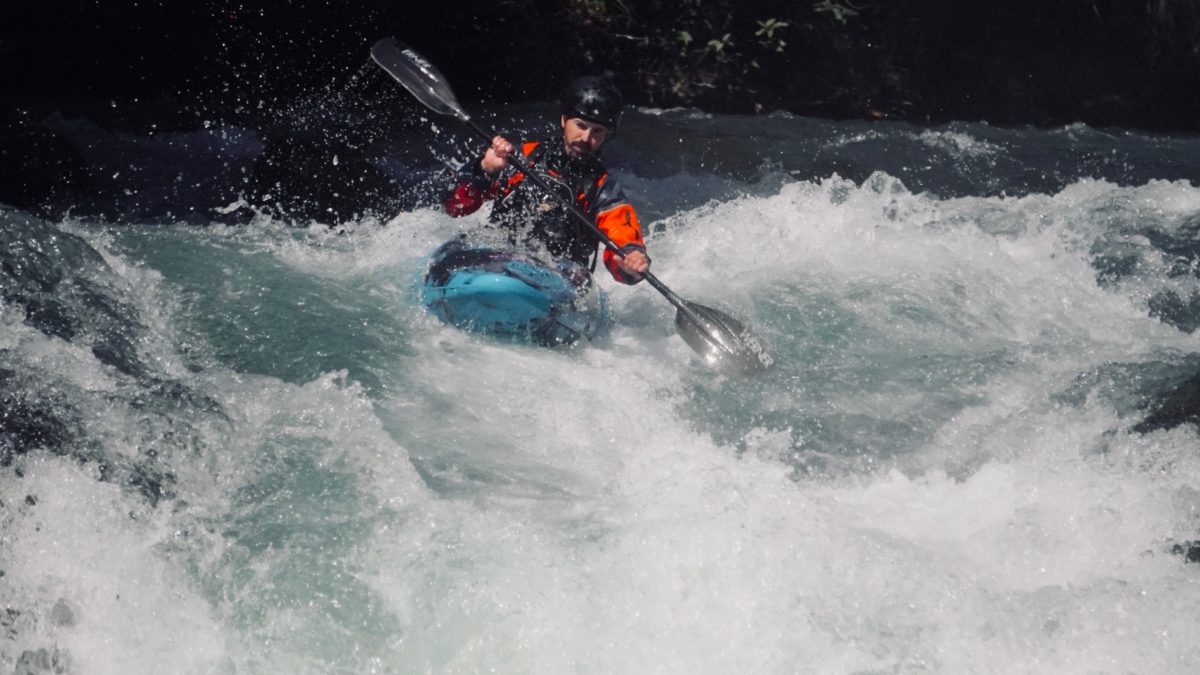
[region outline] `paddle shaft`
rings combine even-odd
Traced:
[[[623,257],[626,253],[573,203],[564,203],[550,185],[539,175],[530,171],[521,159],[511,153],[506,160],[555,199],[578,221],[596,235],[604,246],[615,254]],[[703,325],[700,318],[670,289],[651,272],[648,270],[640,274],[644,279],[696,325]],[[490,141],[497,135],[482,128],[471,119],[462,119],[471,129],[484,139]]]

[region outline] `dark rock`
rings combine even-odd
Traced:
[[[115,293],[105,285],[113,275],[100,255],[79,237],[63,232],[47,223],[12,211],[0,211],[0,297],[6,302],[24,307],[26,324],[54,337],[87,343],[98,359],[128,375],[145,373],[133,341],[141,328],[134,310],[115,299]]]
[[[1148,304],[1150,315],[1169,325],[1189,334],[1194,333],[1200,326],[1200,293],[1193,292],[1186,301],[1174,290],[1170,290],[1157,293],[1151,297]]]
[[[50,622],[55,625],[68,627],[76,625],[77,622],[76,613],[65,599],[60,598],[53,607],[50,613]]]
[[[4,608],[0,613],[0,635],[6,640],[13,640],[18,634],[16,623],[22,614],[19,610],[12,608]]]
[[[66,655],[56,648],[50,649],[41,648],[36,650],[27,650],[20,655],[13,675],[42,675],[67,673],[69,669]]]
[[[15,456],[24,454],[35,448],[45,448],[57,451],[71,441],[74,435],[68,424],[55,412],[53,403],[32,397],[16,386],[16,379],[13,371],[0,368],[0,466],[10,466]]]
[[[38,450],[71,457],[82,463],[96,462],[101,479],[119,484],[143,496],[152,506],[174,495],[175,478],[169,467],[169,452],[162,451],[174,445],[188,446],[187,436],[195,431],[179,413],[204,412],[221,415],[220,404],[182,383],[153,371],[138,354],[137,341],[144,332],[135,308],[124,304],[122,282],[85,240],[12,210],[0,210],[0,298],[12,306],[25,308],[25,324],[48,335],[89,348],[97,360],[125,376],[120,392],[100,395],[80,390],[72,381],[47,372],[35,364],[24,364],[8,351],[0,349],[0,467],[14,464],[16,457]],[[85,411],[123,404],[139,425],[130,432],[142,435],[137,444],[146,449],[136,457],[110,456],[85,432]],[[37,500],[30,495],[25,503],[35,505]]]
[[[1132,429],[1139,433],[1146,433],[1151,431],[1171,429],[1185,423],[1200,425],[1200,372],[1196,372],[1179,384],[1154,397],[1148,408],[1150,413]]]
[[[1172,554],[1183,556],[1185,562],[1190,563],[1200,563],[1200,541],[1189,541],[1173,545],[1171,549]]]
[[[149,462],[135,464],[129,467],[128,474],[122,482],[142,495],[151,506],[157,506],[160,500],[165,498],[169,499],[175,496],[173,488],[175,481],[174,475],[164,468],[154,465]]]

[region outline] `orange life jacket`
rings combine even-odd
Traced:
[[[459,171],[459,180],[444,202],[447,212],[456,217],[475,212],[486,201],[497,201],[489,218],[492,224],[510,231],[514,245],[538,242],[554,254],[584,264],[593,257],[600,242],[595,233],[580,224],[559,205],[568,198],[587,216],[624,252],[635,250],[646,251],[636,212],[625,198],[624,191],[596,158],[571,159],[550,142],[525,142],[521,148],[529,170],[538,172],[558,193],[552,197],[520,172],[514,172],[502,179],[493,179],[484,174],[477,161],[469,163]],[[617,280],[627,283],[637,283],[620,270],[618,256],[608,249],[603,252],[605,265]]]

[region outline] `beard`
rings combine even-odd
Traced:
[[[580,159],[589,157],[595,154],[598,148],[592,148],[591,145],[585,142],[577,142],[573,143],[563,143],[568,156],[573,159]]]

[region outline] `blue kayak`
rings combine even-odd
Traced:
[[[546,261],[525,252],[473,243],[455,238],[433,251],[420,291],[421,301],[429,311],[445,322],[465,330],[545,345],[571,344],[582,338],[593,339],[608,325],[607,295],[597,286],[587,267],[566,260]]]

